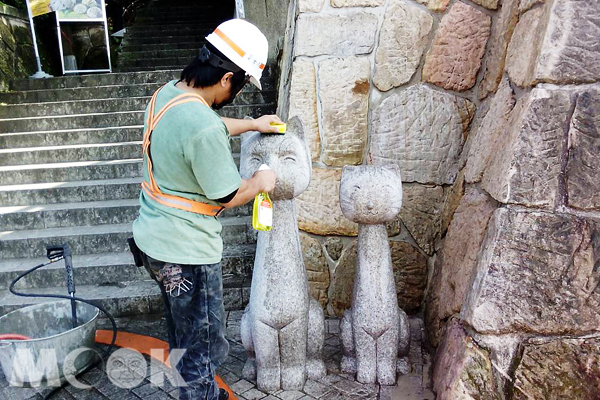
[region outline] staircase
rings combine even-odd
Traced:
[[[192,7],[193,1],[176,1],[157,1],[151,2],[149,7],[139,11],[136,16],[134,26],[127,28],[117,64],[117,71],[162,70],[183,67],[199,54],[199,49],[204,43],[204,39],[218,24],[233,17],[235,4],[233,0],[206,2],[200,6]]]
[[[164,83],[179,76],[181,69],[198,51],[199,41],[223,19],[222,11],[202,4],[181,6],[192,2],[180,2],[168,7],[157,1],[137,17],[135,26],[128,30],[119,67],[122,72],[109,74],[73,76],[40,80],[21,80],[12,83],[11,92],[0,93],[0,315],[30,304],[50,300],[14,296],[8,290],[11,281],[21,273],[45,261],[45,246],[70,243],[74,256],[76,296],[98,301],[116,316],[163,312],[160,292],[145,270],[134,265],[125,240],[131,236],[131,224],[137,215],[142,163],[141,142],[144,109],[154,91]],[[224,298],[226,309],[241,309],[248,300],[256,237],[251,227],[251,207],[247,206],[226,211],[222,217],[225,251],[222,263],[224,278]],[[222,116],[241,118],[274,112],[276,95],[272,77],[266,76],[262,93],[249,84],[232,105],[221,109]],[[63,263],[59,262],[36,271],[19,284],[18,288],[31,293],[66,294]],[[231,143],[235,158],[239,159],[240,139],[234,138]]]

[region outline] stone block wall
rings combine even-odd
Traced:
[[[9,81],[16,78],[22,78],[32,75],[36,70],[36,65],[32,40],[27,13],[26,11],[19,10],[13,7],[0,3],[0,90],[7,90]]]
[[[600,0],[294,0],[290,9],[280,96],[283,117],[299,115],[305,125],[313,160],[313,179],[308,190],[298,198],[298,219],[312,293],[330,314],[338,315],[351,304],[355,261],[357,227],[342,216],[337,195],[343,165],[397,163],[404,183],[404,207],[397,221],[388,225],[400,305],[409,313],[424,311],[430,343],[437,348],[433,383],[439,399],[596,399],[600,390],[600,284]]]

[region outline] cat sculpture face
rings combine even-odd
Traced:
[[[242,140],[240,167],[240,172],[243,179],[250,179],[262,164],[266,164],[276,173],[277,177],[275,188],[270,195],[272,200],[294,199],[307,188],[311,178],[312,167],[309,148],[304,141],[304,129],[299,117],[294,117],[287,123],[287,131],[284,135],[278,134],[261,134],[257,132],[250,132],[243,135]]]
[[[370,166],[347,166],[343,168],[340,186],[340,203],[342,211],[345,217],[359,224],[381,224],[393,220],[400,211],[402,203],[402,184],[399,169],[396,165],[382,166]]]

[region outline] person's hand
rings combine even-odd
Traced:
[[[254,177],[258,182],[259,187],[261,192],[270,192],[274,189],[277,177],[275,173],[272,169],[268,169],[264,170],[255,172]]]
[[[255,129],[253,129],[263,133],[278,133],[278,128],[270,125],[272,123],[283,124],[283,121],[276,115],[264,115],[254,120],[255,125]]]

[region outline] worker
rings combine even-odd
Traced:
[[[272,170],[258,171],[250,180],[241,179],[230,149],[230,138],[246,131],[277,132],[271,123],[283,123],[276,115],[266,115],[253,120],[239,120],[220,117],[215,111],[232,102],[248,81],[261,88],[260,79],[267,60],[268,48],[267,39],[256,26],[242,19],[233,19],[220,24],[208,37],[206,45],[200,49],[199,56],[183,69],[180,79],[169,82],[155,93],[146,111],[144,135],[144,170],[139,215],[133,225],[134,238],[148,272],[159,284],[162,293],[170,350],[185,349],[183,356],[174,365],[178,374],[179,399],[223,400],[228,398],[227,392],[217,386],[214,377],[216,368],[227,356],[229,346],[225,336],[225,314],[223,300],[221,261],[223,249],[221,234],[222,226],[217,217],[222,210],[246,204],[260,192],[270,192],[275,187],[276,175]]]

